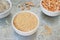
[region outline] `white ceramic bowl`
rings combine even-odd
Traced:
[[[54,11],[54,12],[46,10],[41,3],[42,3],[42,0],[40,2],[40,7],[42,12],[47,15],[49,16],[53,16],[51,17],[56,16],[60,15],[60,11]]]
[[[9,13],[12,7],[12,4],[10,0],[5,0],[7,1],[8,1],[8,2],[10,5],[9,9],[1,13],[0,14],[0,18],[3,18],[9,15],[11,13]]]
[[[17,13],[13,16],[12,21],[12,26],[13,28],[16,32],[17,33],[20,35],[24,36],[28,36],[34,34],[37,30],[39,26],[39,20],[38,16],[34,13],[29,11],[22,11]],[[16,26],[13,24],[13,21],[15,17],[18,13],[22,13],[23,12],[27,12],[31,13],[36,16],[36,17],[38,21],[38,23],[36,27],[30,31],[26,32],[21,31],[14,27]]]

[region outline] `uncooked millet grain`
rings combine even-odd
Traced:
[[[17,29],[22,31],[25,32],[29,31],[33,29],[37,26],[38,22],[38,21],[35,15],[32,14],[28,12],[24,12],[20,13],[15,17],[13,22],[15,26]]]

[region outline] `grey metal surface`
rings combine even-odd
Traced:
[[[13,4],[13,6],[10,13],[12,13],[10,15],[2,19],[0,19],[0,40],[60,40],[60,16],[55,17],[51,17],[47,16],[41,12],[40,8],[36,8],[36,7],[30,9],[32,10],[28,10],[33,12],[36,13],[36,16],[37,14],[40,20],[40,24],[39,28],[36,33],[32,35],[27,37],[23,37],[23,36],[17,34],[13,29],[11,25],[11,20],[14,14],[18,12],[18,11],[22,11],[17,7],[17,4],[28,1],[31,1],[35,3],[35,5],[39,4],[39,1],[41,0],[11,0]],[[44,25],[49,25],[52,29],[52,34],[48,36],[48,35],[43,34],[42,36],[41,31],[46,31],[42,29],[44,29]]]

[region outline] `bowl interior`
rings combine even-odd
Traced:
[[[9,12],[12,7],[12,4],[10,0],[6,0],[4,1],[8,2],[9,6],[9,8],[3,12],[1,13],[0,14],[0,15],[8,12],[8,10]]]
[[[51,13],[58,13],[60,11],[50,11],[43,7],[42,2],[43,0],[40,1],[40,6],[45,10]]]

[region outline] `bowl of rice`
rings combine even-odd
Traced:
[[[9,15],[11,13],[9,13],[12,7],[12,4],[10,0],[0,0],[0,18],[3,18]]]

